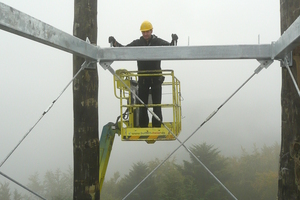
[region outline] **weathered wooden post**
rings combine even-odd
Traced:
[[[293,83],[290,75],[287,69],[282,65],[282,89],[281,94],[282,116],[282,136],[280,158],[279,178],[278,187],[278,200],[293,199],[300,199],[300,98]],[[296,20],[300,13],[300,0],[280,0],[281,26],[281,33],[283,34],[290,25]],[[300,48],[296,47],[293,51],[292,55],[293,59],[293,65],[291,66],[291,70],[296,80],[299,88],[300,84]]]
[[[74,193],[73,200],[100,199],[99,188],[99,144],[98,121],[98,77],[97,70],[83,70],[74,81],[73,86],[73,98],[74,120],[74,136],[73,140],[74,156]],[[97,41],[97,0],[74,0],[74,20],[73,35],[83,40],[89,39],[91,43],[96,45]],[[73,74],[76,74],[85,60],[81,57],[77,56],[73,56]]]

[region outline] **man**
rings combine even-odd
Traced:
[[[148,104],[148,97],[151,87],[152,101],[153,104],[161,104],[162,94],[162,85],[164,78],[163,76],[159,76],[139,76],[138,83],[138,95],[141,100],[146,104]],[[152,25],[149,21],[145,21],[141,24],[140,29],[142,35],[140,38],[133,41],[130,44],[126,45],[127,47],[134,46],[168,46],[172,45],[173,46],[177,44],[178,37],[176,34],[172,34],[172,39],[171,43],[159,38],[153,34],[152,35],[153,29]],[[137,61],[138,71],[142,71],[157,70],[161,70],[161,60],[155,61]],[[149,118],[148,116],[146,107],[140,107],[139,112],[139,127],[148,127],[149,122]],[[160,121],[153,117],[152,118],[152,127],[161,127],[162,115],[161,106],[154,106],[153,111],[160,119]],[[115,38],[110,35],[109,42],[115,47],[123,47],[123,45],[117,42]],[[156,71],[152,73],[161,73],[158,71]],[[150,74],[149,72],[145,72],[146,73]]]

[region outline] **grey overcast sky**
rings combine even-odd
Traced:
[[[154,25],[154,34],[170,42],[172,32],[179,36],[178,46],[187,46],[189,41],[189,46],[202,45],[256,44],[270,44],[280,38],[280,1],[268,0],[154,0],[150,1],[132,0],[98,1],[98,46],[108,48],[108,37],[112,35],[121,43],[126,44],[141,36],[139,26],[145,20],[149,20]],[[0,78],[1,82],[0,91],[0,162],[10,152],[72,78],[72,55],[0,30],[0,65],[1,69]],[[218,114],[188,141],[187,145],[206,143],[214,145],[225,155],[239,155],[242,146],[252,152],[254,143],[258,147],[280,143],[281,111],[280,99],[281,81],[281,69],[277,60],[271,66],[257,75],[220,110]],[[182,105],[183,118],[180,139],[184,140],[246,80],[250,77],[259,64],[256,60],[207,60],[205,61],[162,61],[162,69],[173,69],[177,78],[181,81],[183,98]],[[72,139],[73,131],[72,89],[70,86],[59,100],[0,170],[15,179],[26,183],[28,177],[37,171],[42,175],[46,170],[65,169],[73,165]],[[123,142],[116,136],[107,173],[107,179],[115,172],[128,173],[133,162],[142,161],[146,162],[157,157],[164,158],[178,146],[179,142],[158,142],[150,146],[144,142]],[[68,0],[2,0],[1,2],[13,7],[72,35],[74,1]],[[99,97],[100,135],[103,126],[109,122],[114,122],[119,114],[119,101],[113,95],[113,76],[99,66]],[[123,68],[136,71],[136,62],[113,62],[113,69]],[[188,154],[181,148],[175,155],[177,159],[188,159]],[[0,182],[6,181],[2,176]]]

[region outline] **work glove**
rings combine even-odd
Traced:
[[[111,35],[108,39],[108,41],[109,43],[114,45],[116,41],[116,39],[112,36]]]

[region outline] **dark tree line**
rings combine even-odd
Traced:
[[[276,199],[277,191],[279,153],[280,146],[277,143],[270,147],[264,146],[260,149],[254,148],[253,153],[248,153],[243,148],[241,157],[226,157],[222,156],[219,150],[212,145],[204,144],[192,145],[191,150],[228,189],[240,200],[272,200]],[[226,191],[199,163],[195,158],[192,157],[188,160],[184,160],[182,164],[177,164],[176,160],[169,160],[144,182],[126,199],[131,200],[147,199],[174,200],[203,200],[220,199],[225,200],[233,199]],[[123,198],[151,171],[162,161],[156,159],[147,163],[139,162],[134,164],[128,174],[122,178],[118,172],[109,180],[105,181],[101,194],[101,200],[114,200]]]
[[[29,177],[28,182],[29,182],[26,186],[31,190],[43,197],[47,199],[56,200],[73,200],[73,171],[70,167],[66,172],[63,172],[59,169],[52,171],[47,171],[44,176],[42,182],[40,176],[38,172],[35,173]],[[39,200],[41,199],[32,194],[22,189],[16,190],[15,188],[14,192],[11,192],[10,185],[8,182],[0,183],[0,200]]]
[[[260,150],[254,146],[253,152],[249,153],[243,149],[240,157],[228,157],[222,156],[221,152],[212,145],[205,143],[194,145],[190,148],[193,152],[231,192],[240,200],[276,200],[277,191],[279,153],[280,147],[277,143],[271,146],[263,146]],[[179,164],[175,158],[167,161],[133,192],[127,199],[130,200],[151,200],[155,199],[166,200],[209,200],[214,199],[231,200],[232,198],[199,163],[192,156]],[[37,172],[29,177],[28,187],[35,192],[48,199],[55,200],[69,200],[73,199],[73,170],[69,169],[65,173],[58,169],[54,171],[47,171],[44,176],[40,176]],[[146,163],[142,162],[134,163],[128,173],[122,176],[117,171],[112,178],[105,181],[101,193],[101,200],[117,200],[123,198],[162,161],[158,159],[154,159]],[[12,191],[8,182],[0,183],[0,200],[20,200],[39,199],[21,189]]]

